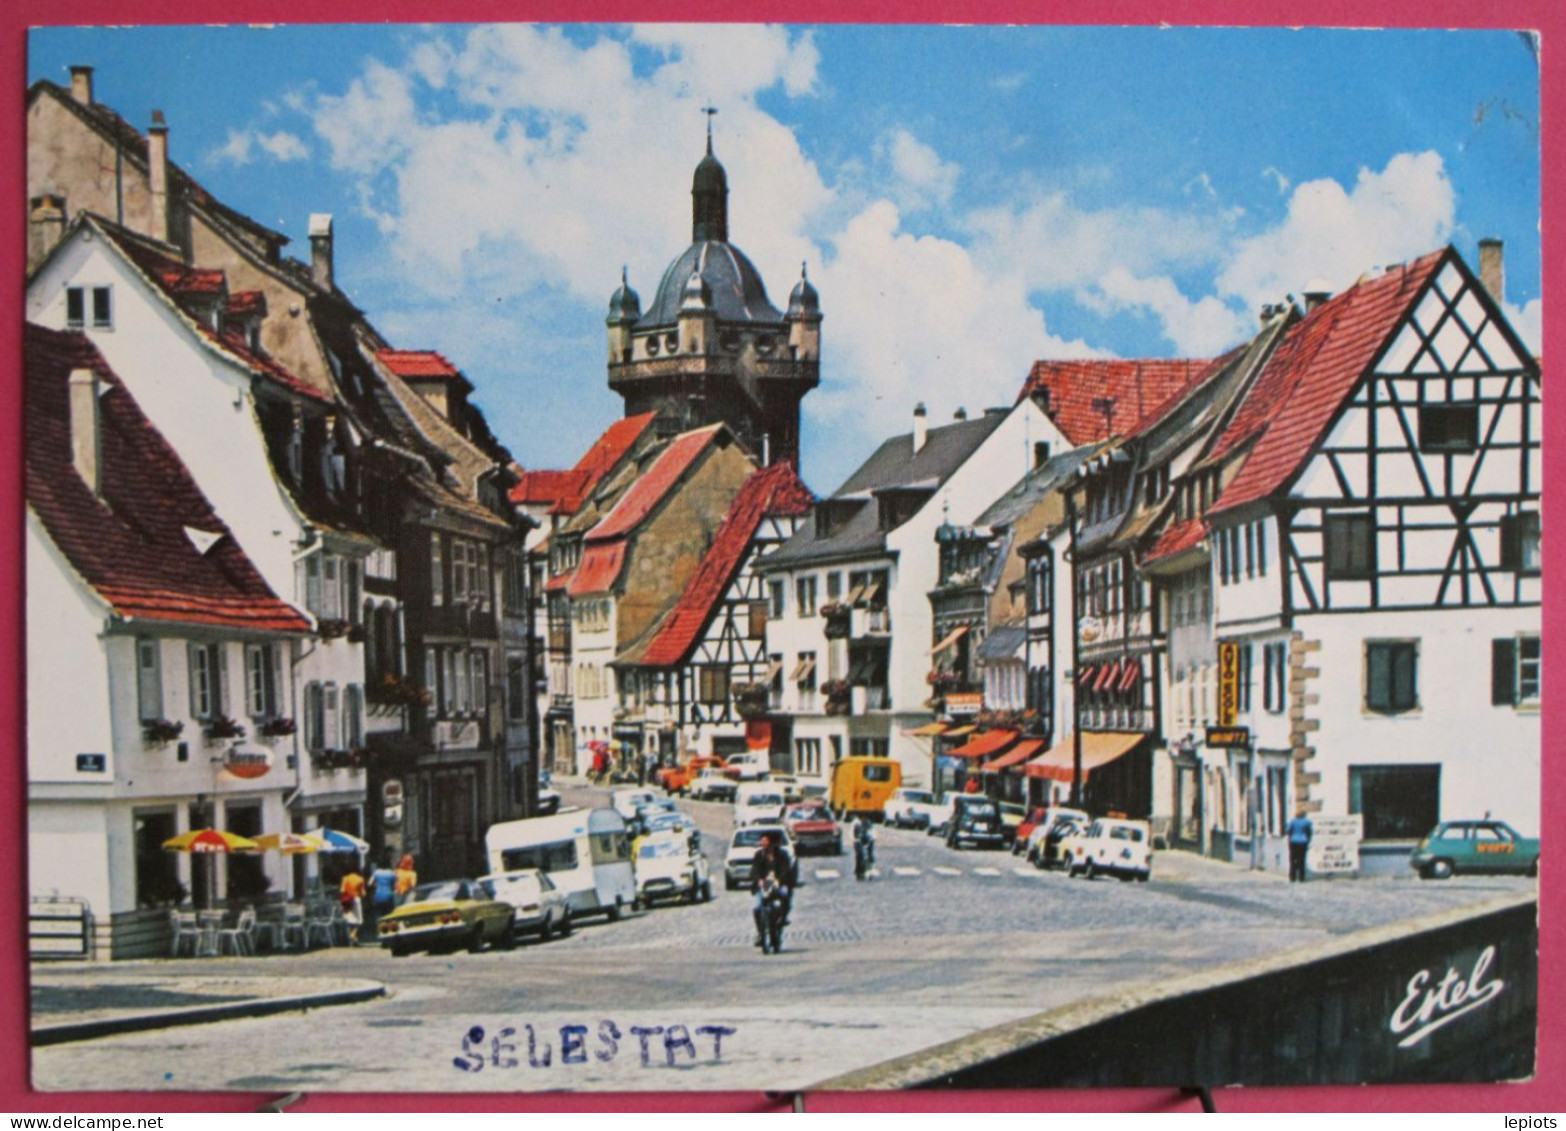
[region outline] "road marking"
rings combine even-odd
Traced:
[[[872,879],[883,875],[879,868],[873,867],[866,872],[866,877]]]
[[[916,867],[899,866],[893,868],[893,874],[902,877],[916,877],[922,874],[920,869]]]
[[[992,877],[998,877],[1000,873],[999,869],[988,867],[977,867],[973,869],[973,874],[977,876]]]
[[[1017,867],[1012,870],[1014,875],[1021,877],[1042,877],[1044,873],[1040,870],[1029,867]]]
[[[945,876],[959,876],[963,873],[958,869],[947,867],[938,866],[931,869],[935,874]]]
[[[840,878],[841,874],[839,871],[827,869],[817,869],[814,876],[819,880],[835,880]]]

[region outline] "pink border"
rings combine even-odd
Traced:
[[[1566,109],[1566,72],[1552,49],[1566,34],[1566,6],[1551,0],[1424,0],[1418,6],[1395,0],[1108,0],[1087,7],[1081,0],[1000,0],[893,6],[877,0],[685,0],[681,4],[596,0],[548,0],[524,6],[502,0],[334,0],[331,22],[627,19],[1007,23],[1279,25],[1534,28],[1543,32],[1543,108],[1544,288],[1552,304],[1545,325],[1545,355],[1559,358],[1566,349],[1554,296],[1566,258],[1566,238],[1555,222],[1566,198],[1552,170],[1566,169],[1566,153],[1552,114]],[[31,1093],[28,1080],[23,847],[26,784],[23,760],[20,412],[0,413],[0,501],[0,593],[0,639],[11,640],[9,678],[0,678],[0,719],[10,720],[11,768],[0,791],[0,826],[12,865],[0,869],[0,906],[13,910],[0,949],[0,1108],[10,1111],[251,1111],[269,1096],[226,1093]],[[1562,1111],[1566,1102],[1566,968],[1544,960],[1540,968],[1540,1048],[1536,1080],[1521,1085],[1349,1088],[1231,1089],[1215,1095],[1220,1111]],[[5,80],[0,105],[0,149],[12,156],[0,163],[0,199],[18,203],[0,237],[7,267],[0,280],[0,355],[19,363],[22,297],[25,53],[28,24],[114,24],[131,18],[130,8],[115,0],[15,0],[0,13],[0,70]],[[758,1092],[694,1094],[311,1095],[303,1111],[601,1111],[618,1110],[733,1112],[780,1110]],[[1195,1101],[1157,1090],[1053,1091],[825,1094],[809,1098],[812,1111],[1133,1111],[1196,1110]],[[221,8],[195,0],[157,0],[136,12],[147,23],[317,22],[323,7],[310,0],[229,0]],[[1566,743],[1551,733],[1554,694],[1546,704],[1544,769],[1545,886],[1552,897],[1566,860],[1557,824],[1566,824]],[[1545,606],[1547,670],[1557,670],[1566,618],[1559,600]],[[1543,902],[1541,946],[1558,955],[1566,937],[1560,905],[1548,896]],[[1566,444],[1546,446],[1546,476],[1552,483],[1566,473]],[[4,383],[13,390],[18,383],[13,368]]]

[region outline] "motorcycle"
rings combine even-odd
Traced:
[[[761,905],[753,911],[757,931],[763,953],[780,953],[786,908],[786,894],[780,885],[770,877],[762,879],[759,891]]]
[[[857,837],[854,844],[855,860],[855,879],[861,881],[867,879],[875,861],[874,840],[867,836]]]

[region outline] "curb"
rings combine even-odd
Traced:
[[[95,1039],[113,1035],[211,1023],[337,1005],[355,1004],[386,996],[384,984],[374,983],[358,988],[277,998],[265,998],[110,1018],[42,1027],[32,1030],[29,1040],[33,1048]]]

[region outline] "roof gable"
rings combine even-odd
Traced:
[[[657,415],[654,411],[617,420],[606,429],[571,470],[580,480],[553,508],[554,513],[567,515],[576,513],[599,483],[633,448],[638,441],[649,431]]]
[[[718,424],[676,436],[646,471],[633,483],[608,514],[585,535],[588,544],[626,537],[654,512],[726,430],[724,425]]]
[[[26,500],[57,547],[84,581],[122,617],[275,632],[309,632],[307,618],[277,597],[234,539],[172,447],[145,416],[131,395],[84,334],[52,331],[30,324],[26,332]],[[94,494],[72,463],[68,378],[77,369],[92,369],[102,386],[99,404],[101,494]]]
[[[1311,311],[1285,335],[1212,448],[1208,461],[1217,460],[1250,445],[1240,469],[1211,509],[1214,513],[1262,499],[1291,482],[1360,381],[1382,352],[1405,312],[1413,307],[1451,249],[1439,250],[1360,282]]]

